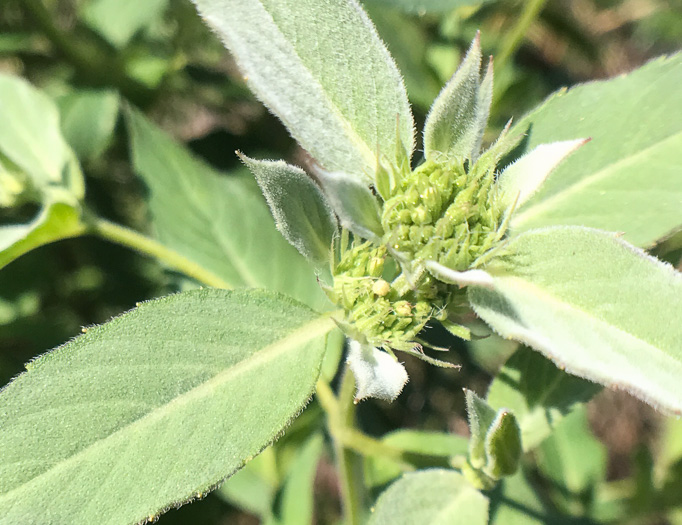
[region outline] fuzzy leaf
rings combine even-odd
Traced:
[[[254,174],[268,203],[278,229],[287,240],[306,258],[320,265],[329,264],[332,239],[337,230],[336,220],[321,190],[304,171],[283,161],[259,161],[240,155],[241,159]]]
[[[461,157],[473,159],[478,156],[477,144],[480,145],[480,138],[487,123],[487,111],[478,106],[486,103],[487,96],[485,91],[479,99],[481,57],[480,38],[478,33],[460,66],[434,102],[427,117],[424,129],[424,141],[425,157],[430,160],[442,160]]]
[[[213,488],[274,440],[311,397],[323,356],[325,334],[334,328],[334,322],[283,296],[263,291],[229,291],[212,289],[191,291],[149,302],[103,325],[89,328],[85,334],[28,364],[28,371],[15,379],[0,392],[0,443],[0,523],[137,523]]]
[[[485,448],[487,463],[484,470],[486,474],[495,479],[512,475],[517,471],[522,452],[520,428],[514,414],[507,410],[500,409],[487,432],[485,443]]]
[[[638,246],[647,247],[682,226],[682,180],[679,167],[682,161],[682,52],[669,57],[661,57],[630,73],[607,81],[593,82],[558,93],[518,123],[518,128],[528,131],[527,152],[540,144],[591,136],[592,142],[572,155],[555,170],[536,195],[517,211],[512,224],[516,232],[552,225],[579,225],[625,233],[625,239]]]
[[[486,525],[488,521],[488,499],[471,485],[462,475],[452,470],[432,469],[407,474],[384,491],[377,501],[369,521],[369,525],[412,525],[416,524],[433,525]]]
[[[350,340],[347,362],[355,378],[357,390],[355,397],[356,403],[364,399],[372,397],[388,401],[394,401],[402,391],[408,380],[408,376],[404,366],[387,353],[376,348],[362,345],[358,341]]]
[[[399,167],[410,156],[414,146],[414,124],[400,73],[367,16],[354,0],[256,0],[247,2],[240,0],[193,0],[205,21],[216,31],[235,58],[250,88],[265,105],[282,120],[296,140],[328,171],[345,171],[373,182],[378,154],[386,157],[391,165]]]
[[[329,304],[319,286],[312,267],[277,231],[261,192],[251,176],[229,175],[217,172],[190,154],[188,150],[175,142],[138,112],[131,110],[126,113],[131,139],[133,166],[149,189],[149,205],[157,238],[165,245],[175,250],[224,281],[226,287],[263,287],[285,293],[315,308],[327,308]]]
[[[488,430],[495,420],[497,412],[471,390],[465,390],[467,412],[470,431],[469,452],[469,459],[472,465],[476,468],[482,468],[486,463],[487,458],[486,451],[486,438]]]
[[[578,148],[586,143],[590,139],[577,139],[540,145],[503,170],[498,179],[497,186],[500,193],[500,203],[503,208],[509,208],[516,200],[516,206],[521,206],[538,190],[548,176],[564,159]]]
[[[331,205],[338,216],[342,226],[359,236],[380,243],[383,232],[380,216],[381,212],[377,200],[365,184],[351,175],[341,172],[330,173],[319,170],[316,172]]]
[[[548,437],[559,422],[576,407],[589,400],[602,389],[599,385],[565,373],[541,354],[526,347],[522,346],[510,357],[492,381],[485,400],[493,407],[497,409],[505,407],[512,410],[520,425],[523,446],[526,451],[535,449],[544,439]]]
[[[665,412],[682,414],[682,391],[679,380],[682,375],[682,327],[678,315],[682,308],[682,274],[611,234],[580,227],[551,227],[527,232],[511,239],[507,247],[508,255],[494,260],[486,267],[494,279],[495,290],[473,287],[468,288],[469,299],[477,314],[502,336],[523,342],[542,352],[568,372],[611,387],[625,390]]]
[[[477,6],[494,0],[364,0],[364,3],[373,5],[397,8],[409,13],[423,15],[427,13],[442,13],[454,10],[463,6]]]

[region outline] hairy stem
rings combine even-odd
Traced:
[[[146,255],[156,258],[171,268],[207,286],[226,289],[233,288],[230,284],[218,276],[173,250],[168,248],[157,241],[128,228],[100,218],[93,218],[87,222],[87,228],[86,232],[112,242],[132,249]]]

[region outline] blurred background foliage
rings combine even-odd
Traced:
[[[127,132],[120,111],[125,106],[135,107],[210,164],[228,174],[240,168],[235,149],[264,158],[283,158],[301,165],[307,160],[281,125],[248,91],[233,61],[197,15],[189,0],[4,0],[0,4],[0,71],[23,76],[54,98],[60,110],[62,131],[79,158],[86,176],[87,205],[101,215],[145,233],[150,230],[144,186],[132,170]],[[419,129],[431,103],[454,70],[476,31],[481,29],[483,52],[495,56],[495,92],[488,140],[492,140],[510,117],[518,118],[559,88],[628,72],[656,56],[677,51],[682,43],[682,0],[557,0],[551,1],[365,0],[364,4],[403,73]],[[662,418],[646,406],[619,392],[604,392],[569,418],[528,460],[527,474],[532,500],[545,509],[568,516],[565,523],[611,523],[682,524],[682,424]],[[0,385],[22,370],[24,362],[78,334],[82,326],[103,322],[142,301],[180,289],[184,282],[147,257],[87,236],[45,246],[22,257],[0,272]],[[278,442],[218,491],[204,500],[161,517],[161,523],[255,524],[272,509],[283,509],[291,499],[281,488],[286,478],[316,496],[299,504],[317,516],[317,523],[334,523],[339,517],[338,484],[327,448],[320,446],[324,423],[314,402]],[[380,436],[398,429],[419,429],[467,435],[462,386],[484,394],[491,377],[515,349],[515,345],[489,337],[470,345],[454,345],[452,359],[464,365],[460,373],[434,368],[407,357],[410,384],[395,404],[368,401],[359,406],[359,426],[370,435]],[[378,490],[396,475],[396,465],[367,464],[366,482]],[[0,207],[1,223],[24,221],[36,214],[35,206]],[[656,252],[680,268],[680,236]],[[446,339],[435,327],[426,336],[437,343]],[[517,523],[560,523],[559,518],[536,519]],[[279,523],[302,516],[282,510]],[[441,445],[456,448],[462,443],[455,440]],[[411,441],[409,434],[390,438]]]

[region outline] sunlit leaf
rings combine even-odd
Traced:
[[[682,309],[682,274],[611,234],[580,227],[552,227],[527,232],[511,240],[506,248],[508,255],[495,260],[486,269],[494,278],[494,289],[469,288],[469,298],[477,314],[501,335],[523,342],[542,352],[568,372],[611,387],[625,390],[666,412],[682,414],[682,391],[679,380],[682,375],[682,326],[678,314]]]
[[[385,156],[392,165],[399,166],[412,153],[414,136],[413,121],[401,76],[367,16],[355,2],[332,0],[194,0],[202,17],[218,34],[234,56],[250,88],[265,105],[282,120],[296,140],[328,171],[343,171],[372,180],[377,166],[377,155]]]
[[[275,439],[311,397],[323,356],[325,335],[335,326],[331,319],[319,316],[306,307],[280,295],[262,291],[196,290],[151,301],[101,326],[90,327],[85,334],[28,364],[28,371],[19,376],[1,391],[0,462],[0,521],[8,523],[136,523],[212,489]]]
[[[588,83],[557,94],[518,123],[519,128],[528,130],[527,151],[540,144],[591,136],[592,142],[581,148],[558,167],[531,200],[516,213],[511,226],[518,232],[549,225],[582,225],[611,231],[624,232],[626,240],[638,246],[648,246],[682,225],[682,179],[679,168],[682,156],[682,53],[666,58],[660,58],[629,74],[606,81]]]

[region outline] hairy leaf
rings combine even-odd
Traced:
[[[240,155],[243,161],[255,176],[268,203],[278,229],[287,240],[306,258],[320,265],[328,265],[330,260],[330,252],[333,237],[337,231],[336,219],[321,190],[303,170],[282,161],[259,161]]]
[[[474,6],[494,1],[492,0],[363,0],[367,4],[374,4],[389,7],[395,7],[410,13],[422,14],[431,13],[440,13],[456,9],[463,6]]]
[[[373,240],[378,244],[383,234],[380,216],[381,211],[377,200],[366,185],[355,177],[342,172],[327,173],[320,170],[317,174],[328,198],[343,227],[364,238]]]
[[[388,488],[379,498],[369,521],[369,525],[413,525],[417,523],[427,525],[484,525],[488,523],[488,499],[471,485],[461,474],[450,470],[433,469],[407,474]]]
[[[480,37],[478,33],[459,68],[435,100],[427,117],[424,129],[424,151],[426,159],[439,160],[462,157],[474,160],[478,155],[481,137],[487,123],[488,111],[480,105],[490,103],[490,97],[486,96],[487,90],[479,96],[481,57]],[[492,70],[488,71],[486,88],[492,88]]]
[[[682,53],[666,58],[660,58],[629,74],[606,81],[588,83],[557,94],[518,123],[520,129],[528,129],[527,151],[540,144],[591,136],[592,142],[581,148],[557,168],[535,196],[516,213],[511,226],[518,232],[549,225],[580,225],[625,233],[625,239],[639,246],[649,246],[682,225],[682,179],[679,168],[682,161],[682,62]]]
[[[367,16],[354,0],[257,0],[246,2],[239,0],[193,0],[203,18],[218,34],[234,56],[250,88],[285,124],[295,139],[328,171],[344,171],[373,180],[378,155],[386,157],[392,166],[400,166],[412,153],[414,141],[414,124],[401,76]]]
[[[549,435],[562,418],[581,403],[585,402],[602,389],[599,385],[565,373],[541,354],[526,347],[522,346],[511,356],[494,378],[489,388],[486,399],[489,404],[497,409],[505,407],[511,409],[519,422],[524,450],[532,450]]]
[[[89,328],[85,334],[28,364],[28,369],[0,392],[0,443],[0,521],[7,523],[136,523],[212,489],[270,443],[302,408],[313,391],[324,352],[324,337],[336,325],[304,306],[280,295],[263,291],[196,290],[151,301],[103,325]]]
[[[486,268],[494,279],[494,289],[469,288],[469,298],[476,312],[501,335],[521,341],[539,350],[569,372],[614,388],[623,389],[664,411],[682,414],[682,390],[678,384],[682,373],[682,326],[678,314],[682,309],[682,274],[611,234],[580,227],[552,227],[527,232],[510,240],[507,255],[495,260]]]
[[[311,266],[282,236],[276,229],[271,215],[256,182],[249,177],[229,176],[217,172],[193,156],[137,112],[128,111],[134,168],[149,188],[149,203],[156,235],[161,242],[220,277],[230,286],[263,287],[283,292],[316,308],[326,307],[327,301],[320,289]]]

